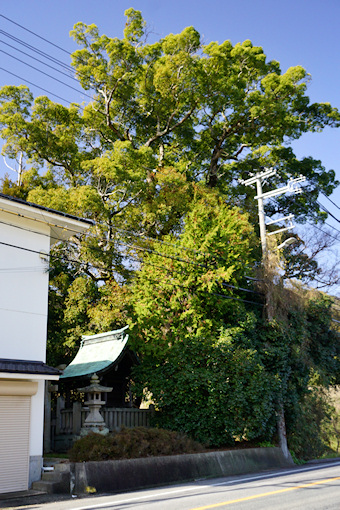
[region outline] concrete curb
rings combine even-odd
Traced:
[[[333,457],[331,458],[317,459],[313,459],[308,461],[307,460],[305,464],[320,464],[325,463],[338,462],[340,461],[340,457]]]
[[[71,492],[78,495],[93,491],[99,493],[114,493],[185,482],[203,478],[223,477],[257,472],[265,470],[283,468],[294,466],[293,460],[284,458],[281,448],[256,448],[181,455],[112,461],[74,463],[70,464],[71,476]]]

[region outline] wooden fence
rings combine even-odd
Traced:
[[[51,409],[50,393],[46,391],[45,398],[44,448],[45,453],[52,452],[67,451],[72,445],[75,439],[79,437],[80,431],[89,412],[88,408],[83,406],[81,402],[74,402],[72,408],[65,408],[65,402],[62,397],[58,397],[55,411],[52,414]],[[124,408],[112,408],[102,407],[100,411],[110,432],[118,431],[123,427],[131,428],[139,426],[150,427],[150,421],[151,417],[155,412],[153,408],[146,409]]]
[[[118,431],[123,427],[131,428],[139,426],[148,427],[150,426],[150,418],[153,413],[153,409],[115,408],[110,408],[102,407],[100,412],[103,417],[106,424],[110,431]],[[63,399],[58,399],[57,408],[55,428],[55,435],[69,435],[67,434],[79,435],[81,427],[82,427],[89,412],[87,407],[83,407],[80,402],[73,403],[73,407],[69,409],[65,409],[64,406]]]

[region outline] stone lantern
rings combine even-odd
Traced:
[[[103,418],[100,413],[100,409],[105,402],[105,401],[101,399],[101,394],[111,392],[113,388],[101,386],[97,374],[92,375],[89,386],[77,389],[87,394],[87,399],[85,403],[89,408],[89,413],[80,432],[81,437],[85,436],[91,432],[99,433],[105,435],[109,433],[109,431]]]

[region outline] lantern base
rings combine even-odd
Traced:
[[[80,437],[84,437],[88,435],[88,434],[95,433],[103,435],[107,435],[109,433],[109,429],[103,424],[104,425],[87,426],[83,426],[80,431]]]

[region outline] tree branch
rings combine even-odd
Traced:
[[[153,142],[167,134],[171,132],[178,127],[182,125],[185,121],[189,119],[196,107],[196,102],[183,118],[171,127],[170,128],[170,124],[177,112],[176,110],[171,114],[167,122],[167,124],[163,131],[159,132],[158,130],[157,134],[152,137],[150,137],[144,145],[144,146],[149,147]]]

